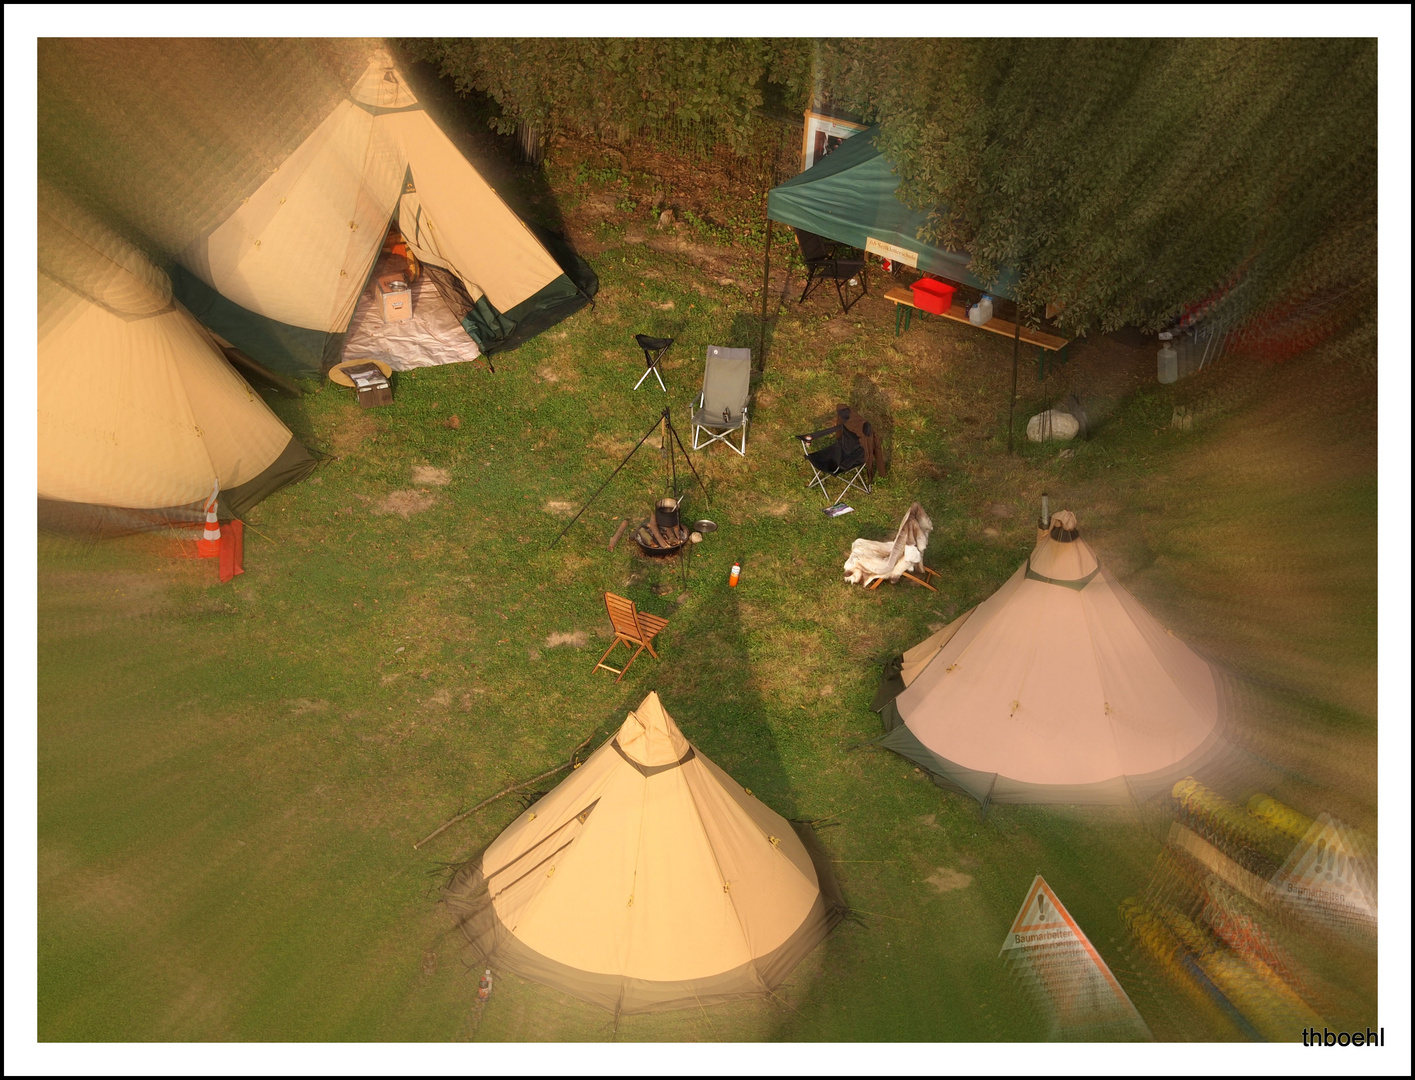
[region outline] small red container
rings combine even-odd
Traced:
[[[923,311],[935,314],[943,314],[949,310],[956,287],[935,278],[921,278],[911,284],[915,307]]]

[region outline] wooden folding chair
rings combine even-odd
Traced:
[[[595,666],[596,671],[602,668],[617,673],[616,683],[622,680],[624,674],[643,650],[647,649],[654,658],[659,659],[652,645],[653,638],[668,624],[668,620],[646,613],[638,612],[633,602],[617,595],[605,592],[605,602],[615,634],[614,640]],[[632,649],[637,646],[623,669],[612,668],[604,662],[612,651],[621,643]]]
[[[916,582],[933,591],[938,592],[930,583],[931,579],[942,577],[938,572],[926,566],[921,564],[918,569],[924,575],[922,579],[907,571],[903,572],[901,576]],[[881,577],[872,582],[867,588],[872,590],[878,588],[881,582],[888,579]]]

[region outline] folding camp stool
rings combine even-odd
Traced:
[[[847,467],[836,473],[823,472],[810,457],[812,441],[804,436],[796,436],[802,447],[803,454],[813,472],[813,477],[806,486],[808,490],[813,487],[818,487],[827,501],[827,507],[839,505],[844,499],[849,490],[856,489],[865,494],[870,494],[872,489],[866,477],[867,460],[856,466]],[[838,497],[832,501],[827,488],[827,478],[844,481],[844,485]]]
[[[651,337],[641,334],[635,334],[635,340],[643,350],[646,364],[646,370],[634,387],[636,391],[646,379],[651,372],[659,383],[662,391],[666,393],[666,389],[658,369],[659,363],[669,347],[673,344],[675,339],[663,339]]]

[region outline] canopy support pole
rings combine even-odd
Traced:
[[[764,372],[765,362],[765,341],[770,271],[770,253],[772,234],[772,223],[768,215],[764,211],[765,236],[761,304],[757,361],[759,373]]]
[[[1007,453],[1012,454],[1014,447],[1014,417],[1017,392],[1020,339],[1020,310],[1016,314],[1017,321],[1015,325],[1012,371],[1012,380],[1011,399],[1009,409],[1009,424],[1007,446]]]

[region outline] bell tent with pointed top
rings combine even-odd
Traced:
[[[620,1013],[670,1009],[767,994],[824,938],[845,910],[827,863],[803,826],[805,838],[690,745],[654,692],[649,694],[618,731],[561,784],[532,805],[450,883],[446,900],[480,959]]]
[[[363,289],[367,308],[378,306],[368,282],[391,223],[412,231],[431,217],[421,249],[427,273],[418,290],[434,302],[431,320],[415,318],[392,329],[420,366],[512,347],[591,300],[597,286],[593,273],[556,237],[521,222],[496,196],[417,103],[381,41],[366,39],[145,39],[41,38],[38,49],[39,172],[65,190],[83,196],[170,271],[175,296],[205,324],[258,362],[290,374],[317,375],[342,357]],[[538,263],[540,282],[503,265]],[[491,237],[486,254],[471,242],[471,229]],[[424,191],[406,190],[415,174]]]
[[[1220,723],[1225,710],[1222,673],[1169,632],[1110,574],[1080,536],[1075,516],[1066,510],[1053,515],[1028,559],[996,593],[890,663],[873,706],[884,718],[886,734],[878,741],[929,770],[940,785],[960,790],[985,803],[1125,803],[1167,787],[1221,749]]]
[[[227,360],[210,334],[172,296],[168,277],[142,254],[73,201],[41,184],[38,219],[38,327],[37,430],[39,517],[41,525],[73,532],[112,533],[200,521],[214,484],[220,486],[220,515],[237,518],[271,492],[306,475],[316,464],[305,449]]]

